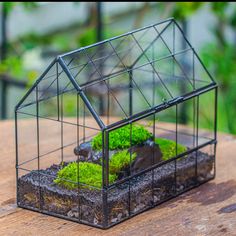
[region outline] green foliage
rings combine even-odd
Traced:
[[[176,156],[176,143],[175,141],[163,138],[156,138],[154,142],[158,144],[163,155],[162,159],[165,160],[169,160],[171,158]],[[177,144],[177,155],[182,153],[186,151],[187,149],[186,147],[180,144]]]
[[[226,2],[212,2],[211,5],[211,9],[214,13],[216,15],[221,18],[221,20],[225,19],[225,11],[228,6],[228,3]]]
[[[18,57],[13,56],[5,59],[0,65],[0,74],[7,73],[15,77],[18,77],[23,74],[22,69],[23,65],[22,60]]]
[[[218,45],[215,44],[217,43],[210,43],[205,45],[202,49],[201,55],[204,62],[206,64],[207,68],[215,74],[220,86],[223,91],[229,90],[228,89],[233,86],[236,87],[235,84],[235,77],[236,69],[235,65],[236,61],[236,51],[234,45],[228,44],[224,46],[224,50],[219,50]]]
[[[129,150],[124,150],[119,152],[118,152],[112,155],[109,162],[109,172],[114,174],[119,172],[124,168],[130,165],[128,164],[130,163],[135,159],[137,155],[136,153],[132,153],[132,155],[129,154],[131,153],[127,151]]]
[[[31,50],[41,45],[45,46],[50,44],[51,40],[52,39],[46,36],[41,36],[34,32],[31,32],[19,37],[17,41],[13,42],[13,46],[14,46],[21,49],[23,51]]]
[[[16,79],[21,79],[23,78],[28,79],[29,82],[36,79],[38,75],[38,73],[34,70],[30,70],[26,71],[24,68],[23,62],[21,58],[16,56],[8,56],[5,60],[0,63],[0,75],[2,74],[6,74]]]
[[[78,41],[81,47],[88,46],[86,45],[94,44],[96,41],[96,32],[94,28],[90,28],[88,29],[81,34],[80,35],[78,39]]]
[[[109,148],[110,150],[119,149],[124,149],[134,145],[143,143],[143,142],[152,137],[152,135],[144,126],[136,124],[132,124],[134,125],[125,125],[127,126],[122,127],[110,132],[109,135]],[[101,132],[95,136],[92,140],[92,148],[95,150],[101,150],[102,148],[102,134]],[[130,136],[131,135],[132,135],[132,139],[131,146],[130,143]],[[131,130],[133,131],[132,132],[132,134],[131,134]]]
[[[229,24],[233,27],[235,28],[236,26],[236,5],[234,4],[233,8],[233,12],[232,13],[228,18]]]
[[[63,186],[68,189],[74,189],[78,187],[78,182],[84,184],[95,187],[100,188],[101,188],[102,184],[102,166],[97,164],[87,162],[83,162],[77,163],[78,162],[73,162],[62,168],[57,174],[57,178],[53,182],[57,184]],[[114,174],[109,174],[109,182],[112,183],[116,180],[117,176]],[[67,182],[69,181],[73,181],[73,183],[71,182]]]
[[[74,189],[78,187],[78,181],[83,184],[99,188],[101,188],[102,184],[102,166],[97,164],[86,162],[81,162],[78,164],[77,162],[73,162],[62,168],[57,174],[57,178],[53,182],[57,184],[63,186],[68,189]],[[112,156],[109,162],[109,183],[113,183],[117,178],[116,172],[117,174],[122,169],[129,165],[129,163],[135,159],[137,155],[134,153],[130,156],[129,150],[123,150],[112,155]],[[78,175],[79,172],[79,177]]]
[[[236,98],[235,94],[236,88],[235,78],[236,70],[236,40],[232,41],[228,34],[230,31],[235,32],[236,22],[236,4],[231,2],[179,2],[177,3],[163,3],[163,8],[161,12],[165,11],[178,20],[187,20],[201,8],[206,5],[210,11],[214,18],[215,23],[210,26],[211,38],[209,42],[205,44],[201,50],[200,56],[209,71],[216,80],[219,85],[218,100],[218,125],[217,123],[218,130],[231,133],[236,134],[236,124],[233,119],[236,115],[236,110],[234,109],[236,102]],[[199,120],[199,128],[206,128],[208,129],[212,127],[212,120],[207,119],[210,115],[214,114],[214,107],[212,104],[212,95],[206,95],[202,100],[205,105],[201,107],[200,116],[205,118]],[[191,116],[191,109],[190,105],[187,112],[187,116]],[[174,119],[168,117],[166,121],[174,122]]]
[[[7,15],[11,13],[11,12],[14,8],[14,7],[18,5],[22,7],[26,10],[30,10],[34,9],[38,7],[38,2],[1,2],[0,4],[4,5],[3,6],[3,8]]]
[[[236,62],[236,53],[235,44],[228,40],[227,30],[235,30],[236,22],[236,8],[235,4],[227,2],[212,2],[210,6],[211,6],[211,10],[216,19],[216,23],[212,26],[212,31],[215,41],[212,41],[203,46],[201,53],[201,57],[203,61],[206,66],[218,83],[220,88],[219,92],[218,101],[218,130],[231,133],[236,134],[236,123],[232,121],[236,114],[236,110],[234,109],[236,102],[235,90],[236,90],[235,78],[236,68],[235,66]],[[210,107],[206,105],[207,109],[206,109],[204,114],[213,113],[214,107]]]
[[[204,2],[178,2],[174,4],[174,9],[173,7],[172,15],[175,19],[179,20],[183,20],[185,19],[194,13],[203,6]]]
[[[77,38],[80,47],[82,47],[93,44],[97,42],[97,29],[94,27],[89,27],[91,28],[87,28],[84,32],[80,33],[78,39]],[[122,34],[116,30],[115,32],[113,29],[109,29],[104,31],[103,32],[103,38],[105,39],[113,37],[117,35]]]
[[[3,9],[6,13],[7,15],[12,11],[16,4],[15,2],[2,2],[1,4],[3,5]]]
[[[236,102],[236,98],[235,94],[236,88],[235,78],[236,70],[236,53],[235,46],[231,44],[227,43],[223,46],[223,49],[220,49],[216,43],[209,43],[202,48],[201,55],[203,61],[212,74],[217,80],[220,87],[218,99],[218,130],[231,133],[236,134],[236,123],[231,120],[236,116],[236,110],[234,109]],[[209,113],[209,109],[214,109],[214,107],[210,107],[206,105],[205,115]]]

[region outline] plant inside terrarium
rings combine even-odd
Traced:
[[[162,161],[166,161],[186,151],[188,148],[180,144],[176,144],[176,142],[172,140],[164,138],[155,138],[152,133],[147,130],[143,125],[137,124],[132,125],[127,125],[110,132],[109,137],[109,183],[112,184],[117,180],[138,172]],[[88,142],[83,143],[74,150],[75,154],[79,156],[81,162],[73,162],[66,165],[57,173],[57,177],[53,182],[68,189],[73,189],[78,188],[78,181],[84,188],[91,186],[101,188],[102,186],[102,164],[103,166],[102,150],[103,144],[102,133],[100,132]]]

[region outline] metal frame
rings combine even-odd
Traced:
[[[186,38],[182,30],[176,21],[171,18],[156,24],[141,28],[113,38],[58,56],[49,66],[42,75],[19,102],[15,109],[16,155],[17,201],[18,206],[51,215],[67,219],[105,229],[110,227],[174,197],[215,177],[215,158],[217,138],[217,85],[198,56],[194,49]],[[89,130],[102,132],[102,188],[96,190],[100,191],[102,204],[102,221],[97,224],[83,219],[82,215],[80,193],[85,184],[80,182],[79,177],[76,183],[78,187],[77,191],[78,201],[78,215],[77,219],[44,209],[43,194],[43,188],[41,184],[41,162],[50,154],[60,151],[60,161],[65,162],[65,149],[74,145],[78,145],[92,138],[85,133]],[[183,153],[178,153],[176,144],[176,155],[171,159],[158,163],[154,163],[155,152],[153,147],[152,164],[147,168],[136,173],[131,172],[132,139],[132,125],[145,120],[152,121],[151,131],[154,137],[158,136],[159,129],[172,134],[175,142],[179,143],[179,135],[188,136],[193,139],[193,144]],[[109,183],[109,136],[111,132],[126,125],[130,125],[130,162],[129,166],[130,174],[114,183]],[[37,156],[23,161],[19,153],[20,143],[19,132],[21,132],[18,122],[21,115],[36,117],[36,136]],[[132,211],[132,189],[134,180],[148,174],[152,174],[151,189],[153,202],[137,212]],[[23,204],[21,200],[19,181],[20,181],[19,170],[37,173],[39,181],[38,188],[39,207]],[[172,194],[156,202],[154,201],[155,193],[155,172],[166,165],[174,165],[174,189]],[[114,222],[110,220],[109,193],[123,184],[128,185],[127,209],[128,215]],[[41,153],[41,143],[40,124],[41,120],[60,123],[60,146],[45,153]],[[209,117],[212,127],[213,136],[207,137],[199,135],[200,123],[201,96],[214,92],[213,117]],[[179,192],[178,187],[178,160],[195,153],[195,170],[194,183]],[[213,145],[211,156],[214,167],[213,174],[203,181],[198,181],[198,159],[199,151]],[[193,129],[191,134],[183,133],[179,128],[181,112],[180,106],[191,101]],[[91,87],[101,85],[107,96],[106,115],[100,114],[91,92]],[[170,110],[174,111],[175,128],[171,130],[162,129],[156,121],[158,115]],[[75,123],[66,120],[64,109],[65,97],[68,93],[75,97],[75,114],[77,118]],[[41,114],[40,105],[56,96],[56,112],[54,117]],[[191,76],[186,71],[181,60],[176,59],[179,55],[184,59],[189,51],[192,59],[191,70]],[[67,125],[74,125],[77,138],[68,144],[65,135]],[[127,99],[123,104],[111,83],[117,80],[121,84],[119,92],[127,92]],[[177,33],[185,40],[187,49],[176,50]],[[171,66],[167,74],[160,70],[159,65],[165,60],[171,60]],[[190,90],[177,96],[173,94],[180,89],[178,83],[183,84]],[[196,76],[196,61],[207,77],[201,78]],[[115,109],[120,110],[120,116],[126,116],[116,121],[111,121]],[[29,170],[23,166],[37,160],[37,170]],[[166,92],[168,98],[160,102],[156,102],[160,91]],[[96,122],[97,126],[87,125],[86,120],[89,113]],[[144,104],[138,104],[142,109],[136,106],[137,94]],[[166,51],[167,55],[161,55],[163,49],[157,48],[159,42]],[[150,41],[142,40],[151,30]],[[171,28],[172,35],[166,38],[165,33]],[[141,74],[143,79],[141,85],[136,81]],[[85,76],[89,77],[85,82],[81,79]],[[35,107],[32,112],[26,110],[31,107]],[[120,76],[124,77],[125,84],[120,80]],[[146,77],[151,81],[143,82]],[[172,46],[168,45],[170,37]],[[78,155],[75,161],[80,162]],[[200,138],[205,141],[200,142]]]

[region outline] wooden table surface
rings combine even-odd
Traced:
[[[16,207],[15,170],[15,152],[14,129],[14,121],[2,121],[0,124],[0,235],[94,235],[130,235],[195,235],[236,235],[236,150],[236,138],[227,134],[218,134],[219,143],[217,149],[217,166],[216,179],[207,183],[163,204],[156,207],[107,230],[102,230],[57,218],[30,211],[21,209]]]

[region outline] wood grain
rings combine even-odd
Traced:
[[[236,137],[226,134],[218,134],[219,141],[217,149],[217,166],[216,179],[207,183],[180,196],[157,207],[141,214],[108,230],[101,230],[87,226],[25,210],[16,207],[15,200],[16,193],[15,184],[15,151],[14,128],[14,121],[2,121],[0,124],[0,235],[101,235],[192,235],[236,235],[236,159],[235,155],[236,151]],[[24,121],[25,127],[29,129],[30,125],[30,121]],[[50,136],[47,142],[49,145],[55,141]],[[30,139],[33,134],[32,130],[29,130]],[[165,126],[172,126],[170,123]]]

